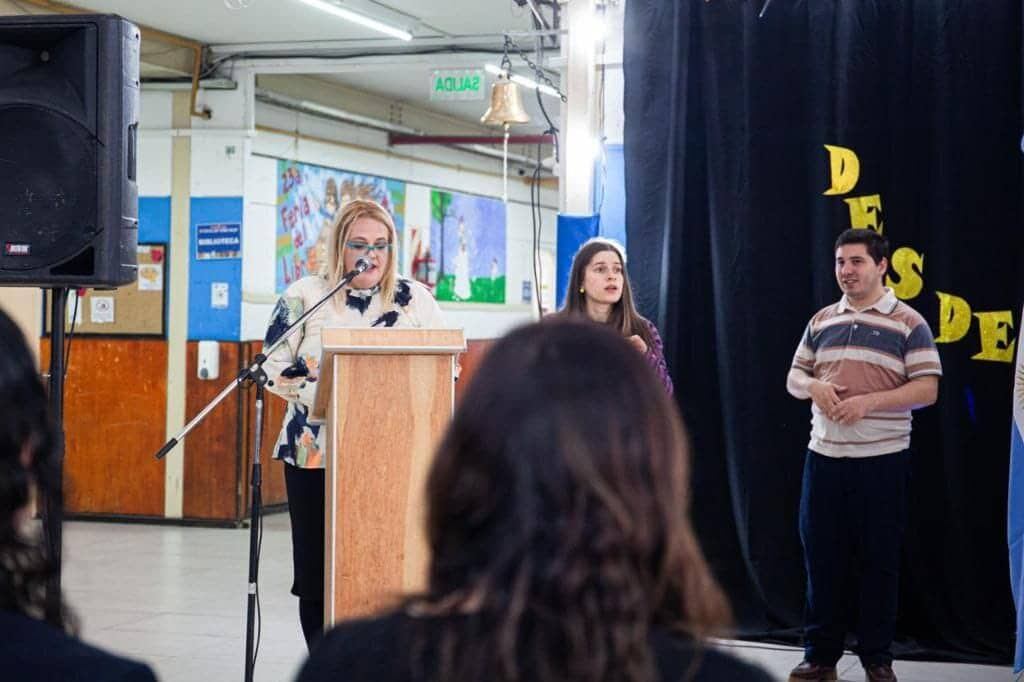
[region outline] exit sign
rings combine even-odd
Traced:
[[[486,83],[483,69],[474,70],[435,70],[432,74],[430,85],[430,100],[480,100],[484,98],[484,91]]]

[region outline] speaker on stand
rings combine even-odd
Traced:
[[[137,177],[140,33],[136,26],[114,15],[30,15],[0,17],[0,178],[0,286],[35,286],[53,290],[51,310],[51,354],[49,391],[52,414],[60,432],[57,457],[62,467],[64,450],[63,423],[64,337],[65,313],[69,288],[113,288],[136,281],[138,226]],[[47,611],[60,608],[62,486],[58,483],[57,492],[43,503],[42,516],[47,549],[59,570],[47,589]]]

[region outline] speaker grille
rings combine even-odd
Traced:
[[[61,263],[83,252],[96,237],[97,193],[97,161],[95,145],[89,132],[80,124],[50,109],[28,105],[13,105],[0,108],[0,176],[7,185],[2,194],[8,199],[0,204],[0,270],[25,270]]]

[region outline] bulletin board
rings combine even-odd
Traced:
[[[74,334],[149,336],[165,337],[165,313],[168,269],[166,244],[138,244],[138,276],[135,282],[110,290],[87,289],[82,296],[76,296],[75,290],[68,296],[65,333],[74,328]],[[45,333],[50,334],[50,298],[51,292],[47,291],[45,298]]]

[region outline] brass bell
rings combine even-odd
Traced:
[[[481,123],[497,126],[505,126],[515,123],[528,123],[531,119],[522,104],[518,85],[510,81],[507,75],[503,73],[498,76],[492,86],[490,107],[481,118]]]

